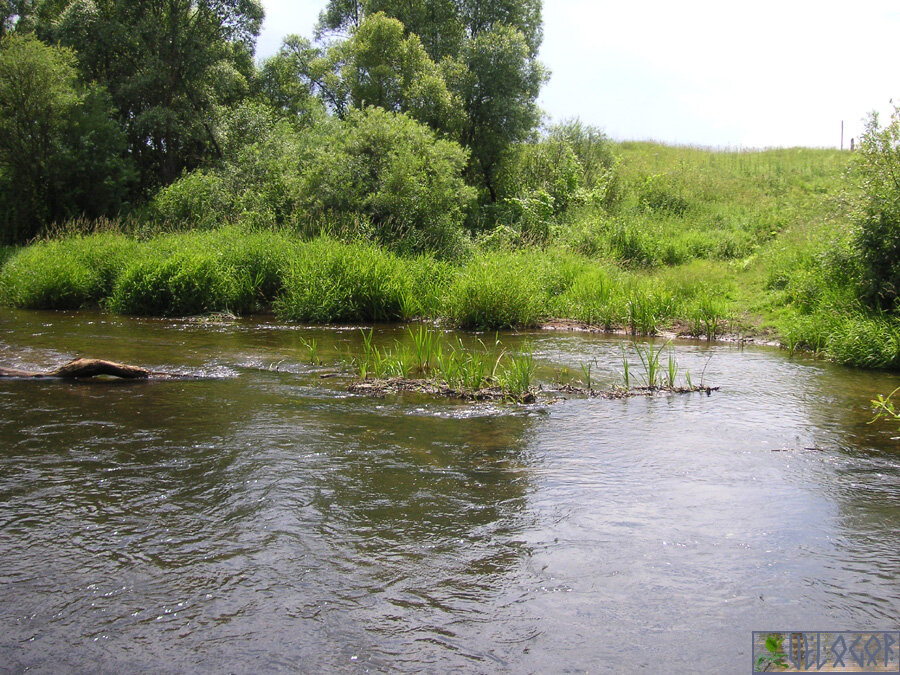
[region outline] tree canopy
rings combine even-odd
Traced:
[[[10,241],[30,237],[46,223],[82,214],[95,217],[114,211],[121,205],[131,177],[130,167],[123,155],[124,141],[120,130],[111,118],[108,100],[102,88],[80,85],[74,55],[69,49],[48,46],[32,37],[13,34],[4,37],[0,45],[0,206],[3,238]]]
[[[407,151],[403,160],[418,173],[405,175],[399,200],[415,201],[415,229],[447,229],[424,216],[420,206],[429,203],[457,226],[471,209],[473,189],[483,203],[503,200],[499,184],[504,162],[519,160],[510,147],[532,139],[542,116],[535,102],[547,73],[536,58],[542,37],[540,0],[327,0],[314,39],[290,34],[277,53],[259,64],[253,60],[263,17],[260,0],[6,0],[0,8],[0,70],[0,203],[14,205],[6,211],[3,238],[12,240],[31,235],[49,223],[79,215],[116,216],[127,208],[156,213],[147,203],[177,205],[167,212],[195,218],[200,207],[215,214],[214,203],[245,203],[248,195],[223,197],[242,181],[221,181],[222,176],[249,176],[235,162],[261,168],[253,153],[273,151],[273,134],[286,133],[292,140],[274,153],[290,175],[313,176],[308,160],[289,154],[310,149],[304,137],[326,145],[316,157],[326,166],[330,156],[348,157],[341,137],[388,130]],[[390,193],[373,187],[354,192],[354,209],[377,221]],[[315,203],[279,197],[281,178],[247,183],[275,201],[316,212]],[[443,194],[455,194],[456,205],[430,203],[412,187],[433,185],[439,172]],[[257,198],[248,212],[284,221],[281,205],[259,210]],[[376,162],[380,141],[352,160]],[[400,201],[386,209],[394,220]],[[271,162],[261,175],[274,176]],[[187,198],[194,189],[202,198]]]
[[[218,106],[231,106],[247,95],[249,80],[254,77],[253,51],[264,13],[258,0],[147,0],[140,2],[124,2],[113,0],[73,0],[37,24],[37,32],[75,50],[84,80],[98,82],[109,91],[145,190],[172,182],[184,169],[191,169],[220,153],[212,129]]]
[[[497,176],[504,153],[510,145],[526,139],[541,119],[536,100],[548,73],[535,58],[543,38],[540,0],[505,0],[494,2],[467,0],[408,1],[388,0],[331,0],[320,16],[319,31],[325,33],[350,35],[346,43],[360,49],[366,68],[356,68],[368,85],[379,86],[380,80],[371,74],[391,69],[390,62],[401,53],[397,24],[389,30],[382,16],[395,18],[439,66],[450,94],[462,103],[461,125],[454,129],[452,125],[443,125],[444,130],[455,131],[459,141],[472,151],[468,173],[471,180],[482,188],[490,201],[497,201]],[[436,117],[447,120],[447,108],[436,112]],[[418,118],[441,129],[424,115]],[[375,95],[374,105],[382,91],[366,91]],[[428,92],[434,98],[436,88]]]

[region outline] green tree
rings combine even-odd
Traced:
[[[418,35],[424,47],[433,60],[438,61],[447,56],[457,56],[465,39],[465,29],[459,3],[454,0],[410,0],[403,2],[396,0],[331,0],[320,16],[318,31],[320,36],[324,33],[348,35],[362,24],[364,18],[380,12],[399,20],[409,33]]]
[[[81,214],[95,217],[117,212],[131,178],[120,131],[110,118],[108,101],[102,89],[80,87],[74,53],[64,48],[50,47],[32,37],[13,34],[5,37],[0,44],[0,185],[0,220],[5,241],[20,241],[33,235],[45,224]]]
[[[323,104],[342,112],[345,101],[340,89],[333,64],[326,58],[325,51],[315,46],[308,40],[297,35],[287,35],[278,53],[264,61],[261,67],[258,82],[263,97],[272,107],[303,126],[310,125],[323,114]]]
[[[860,188],[860,199],[855,212],[855,242],[862,270],[862,297],[872,308],[897,311],[900,295],[900,109],[895,108],[889,123],[882,128],[876,113],[869,115],[854,161],[855,174]]]
[[[62,145],[66,127],[79,100],[76,90],[77,72],[74,66],[74,56],[69,50],[55,50],[34,39],[12,35],[4,38],[0,50],[0,162],[4,169],[4,201],[8,206],[14,203],[13,190],[18,192],[20,207],[6,216],[6,239],[13,240],[31,236],[60,209],[56,203],[58,196],[52,187],[56,161],[63,152]]]
[[[33,8],[34,0],[0,0],[0,38],[14,30],[19,22],[23,19],[27,20],[31,13]]]
[[[464,68],[457,70],[458,76],[450,79],[462,96],[467,119],[462,138],[463,145],[473,150],[469,173],[476,175],[494,203],[498,198],[497,181],[503,157],[510,145],[528,139],[540,120],[540,112],[536,104],[537,95],[547,76],[545,69],[530,56],[529,47],[522,33],[511,27],[500,25],[470,41],[463,55]]]
[[[449,91],[441,70],[430,58],[416,35],[407,34],[402,23],[381,13],[368,16],[357,26],[350,28],[350,36],[326,49],[316,48],[309,41],[296,36],[286,38],[279,53],[264,63],[260,79],[264,95],[273,106],[293,116],[305,116],[313,95],[342,119],[352,109],[362,109],[372,106],[395,112],[402,112],[448,136],[457,136],[462,125],[463,113],[460,99]]]
[[[381,12],[402,22],[409,33],[418,35],[431,58],[437,62],[446,57],[458,58],[469,40],[500,25],[506,25],[517,29],[524,35],[532,57],[536,56],[543,38],[541,0],[330,0],[319,20],[319,33],[348,34],[362,23],[365,17]]]
[[[76,50],[83,79],[100,83],[109,91],[145,189],[173,181],[183,170],[195,167],[206,159],[221,154],[214,132],[218,108],[236,104],[249,93],[249,81],[254,76],[253,51],[264,13],[258,0],[145,0],[141,2],[110,0],[71,0],[55,14],[40,20],[37,32]]]
[[[430,58],[416,35],[407,35],[402,23],[381,13],[377,13],[366,18],[353,32],[351,38],[336,48],[337,54],[335,61],[342,63],[341,76],[351,107],[359,109],[372,106],[395,112],[405,112],[415,119],[434,128],[452,133],[460,126],[462,112],[459,99],[451,94],[439,68]]]
[[[367,18],[381,12],[402,22],[408,35],[418,35],[423,48],[440,68],[451,93],[462,102],[465,116],[457,137],[471,152],[468,174],[470,181],[481,186],[487,198],[492,202],[498,199],[497,178],[502,157],[511,145],[528,138],[541,118],[535,101],[548,74],[536,59],[543,35],[540,0],[402,0],[331,0],[320,18],[319,31],[337,33],[358,31]]]

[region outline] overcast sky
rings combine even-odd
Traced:
[[[736,147],[804,146],[839,147],[842,119],[845,123],[845,144],[860,132],[864,115],[875,108],[887,115],[892,97],[900,101],[900,56],[896,47],[900,29],[900,3],[895,0],[858,0],[854,3],[795,0],[758,0],[754,2],[645,0],[641,2],[597,0],[544,0],[545,37],[540,58],[553,73],[540,98],[540,105],[554,120],[576,117],[598,126],[617,140],[652,139],[670,143]],[[325,0],[262,0],[268,15],[257,47],[260,59],[275,53],[284,35],[294,32],[310,37]]]

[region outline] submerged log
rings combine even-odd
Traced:
[[[75,359],[55,369],[48,371],[30,371],[0,367],[0,378],[45,378],[74,379],[89,378],[102,375],[134,380],[141,379],[148,379],[152,376],[161,375],[139,367],[98,359]]]

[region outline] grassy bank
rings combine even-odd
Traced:
[[[476,251],[466,263],[453,264],[426,257],[401,257],[367,243],[348,243],[324,237],[300,242],[288,232],[248,232],[235,227],[222,230],[163,235],[142,241],[120,234],[78,235],[36,243],[14,254],[0,271],[0,296],[5,305],[34,309],[101,307],[120,314],[165,316],[225,312],[244,314],[271,308],[285,320],[318,323],[409,320],[417,318],[443,318],[462,328],[487,329],[536,326],[553,317],[568,317],[609,328],[627,328],[635,334],[652,334],[676,320],[712,319],[724,325],[726,309],[715,302],[713,290],[701,279],[671,283],[591,259],[567,249]],[[694,320],[698,334],[706,333],[708,324]]]
[[[849,153],[800,149],[759,152],[718,152],[631,142],[620,146],[620,192],[614,208],[581,203],[545,223],[546,240],[525,244],[501,228],[474,241],[465,255],[452,262],[425,256],[402,256],[369,242],[300,237],[295,231],[231,227],[140,236],[113,232],[61,235],[12,252],[0,250],[0,301],[27,309],[96,307],[131,315],[184,315],[226,311],[241,314],[271,309],[284,320],[320,323],[440,319],[466,329],[533,327],[551,319],[570,319],[606,329],[623,329],[642,336],[666,330],[712,338],[727,332],[778,337],[787,348],[818,351],[840,362],[867,367],[900,367],[900,326],[889,316],[864,312],[852,287],[844,187]]]

